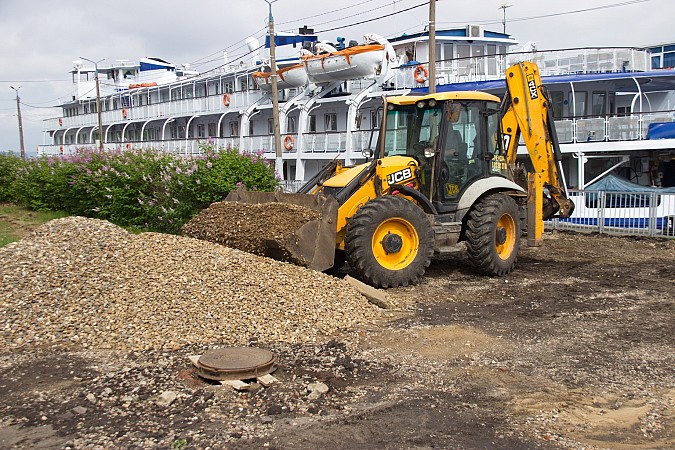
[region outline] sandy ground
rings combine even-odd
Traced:
[[[311,345],[276,344],[269,347],[279,358],[278,383],[266,388],[254,382],[246,393],[199,379],[186,356],[204,352],[207,347],[184,347],[176,351],[116,353],[104,350],[29,348],[0,354],[0,448],[333,448],[337,449],[404,448],[591,448],[646,449],[675,447],[675,332],[675,241],[547,232],[542,248],[523,248],[515,271],[504,278],[479,277],[466,268],[463,259],[434,262],[421,285],[387,290],[390,307],[371,325],[324,338]],[[317,382],[327,386],[328,392],[315,392]]]

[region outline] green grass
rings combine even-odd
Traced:
[[[4,203],[0,205],[0,247],[19,240],[36,228],[49,221],[58,218],[66,217],[68,214],[61,212],[51,212],[33,211],[16,205]]]

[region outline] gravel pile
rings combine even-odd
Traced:
[[[26,239],[0,248],[0,314],[3,318],[1,344],[5,349],[33,345],[75,345],[87,348],[138,349],[177,349],[188,344],[248,345],[252,339],[260,341],[310,342],[323,335],[331,335],[342,329],[368,322],[378,314],[376,308],[344,281],[324,274],[196,239],[155,233],[132,234],[105,221],[75,217],[50,221]]]
[[[274,202],[261,204],[254,204],[238,202],[217,202],[204,209],[190,221],[183,226],[182,231],[184,235],[220,244],[262,256],[267,256],[267,241],[273,241],[281,245],[289,239],[293,239],[295,231],[309,221],[320,219],[320,214],[313,210],[298,205]]]

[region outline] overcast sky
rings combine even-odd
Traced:
[[[73,87],[69,72],[72,68],[72,61],[81,56],[93,60],[105,59],[103,66],[121,58],[136,61],[145,56],[159,57],[174,63],[191,63],[193,68],[202,71],[221,63],[223,50],[227,50],[230,60],[244,53],[243,41],[249,36],[261,37],[266,24],[268,6],[265,0],[117,0],[113,3],[88,0],[0,0],[0,29],[2,33],[0,58],[0,151],[19,150],[19,139],[15,92],[10,86],[19,87],[27,154],[34,154],[37,145],[43,143],[42,118],[60,116],[60,109],[48,109],[71,96]],[[534,40],[540,50],[584,46],[629,46],[642,47],[665,42],[675,42],[675,0],[569,0],[563,1],[519,0],[442,0],[437,1],[437,29],[460,27],[470,23],[483,25],[487,30],[502,31],[503,4],[512,5],[506,9],[506,31],[522,44]],[[304,24],[321,31],[387,15],[421,4],[425,0],[344,0],[340,2],[324,2],[305,0],[278,0],[272,4],[277,30],[293,31]],[[320,34],[320,38],[334,41],[336,36],[359,40],[363,34],[371,32],[390,37],[422,30],[428,21],[428,6],[425,5],[397,15]]]

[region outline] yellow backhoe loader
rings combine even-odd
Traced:
[[[519,248],[522,228],[526,230],[528,245],[540,245],[543,232],[543,220],[553,217],[569,217],[575,207],[567,197],[549,99],[534,63],[524,62],[509,68],[506,73],[507,91],[504,99],[483,92],[455,92],[385,98],[383,121],[379,132],[378,147],[366,163],[344,168],[337,162],[332,162],[294,194],[235,191],[228,196],[227,201],[262,203],[275,201],[301,205],[320,212],[321,218],[306,224],[285,242],[269,242],[270,254],[289,254],[294,261],[322,271],[340,265],[346,259],[357,277],[373,286],[386,288],[415,283],[423,276],[432,259],[456,252],[458,243],[464,241],[470,262],[477,272],[488,275],[504,275],[513,269]],[[519,184],[516,167],[516,153],[521,136],[527,147],[533,169]]]

